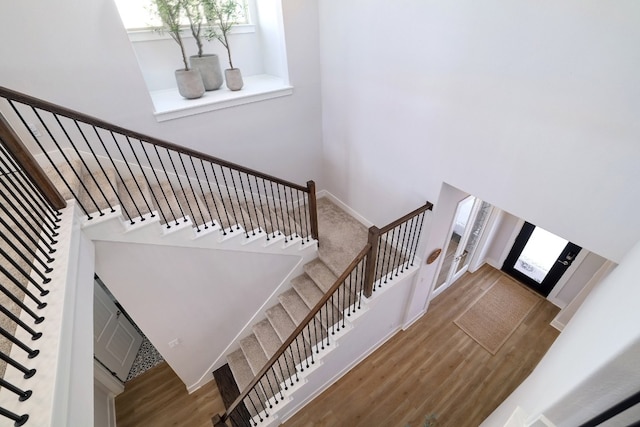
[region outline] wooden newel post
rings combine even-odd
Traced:
[[[213,427],[228,427],[228,425],[224,422],[222,420],[220,416],[221,415],[216,414],[211,419]]]
[[[66,202],[41,168],[35,159],[23,144],[18,136],[13,130],[3,116],[0,113],[0,139],[5,147],[13,156],[20,166],[31,179],[36,186],[54,209],[58,210],[66,207]]]
[[[307,186],[309,193],[309,212],[310,218],[311,234],[313,239],[318,240],[319,235],[318,230],[317,204],[316,193],[316,189],[315,182],[311,180],[307,182]]]
[[[375,278],[375,268],[378,249],[378,241],[380,234],[380,230],[375,226],[371,226],[368,231],[368,242],[371,246],[371,250],[367,256],[367,260],[365,270],[364,294],[367,298],[372,295]]]

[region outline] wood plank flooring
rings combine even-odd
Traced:
[[[222,413],[225,409],[220,395],[214,381],[208,383],[197,391],[189,395],[184,384],[173,371],[166,362],[164,362],[125,384],[125,391],[116,398],[116,418],[118,427],[167,427],[171,426],[192,427],[212,427],[211,418],[215,413]]]
[[[538,304],[494,357],[458,328],[453,321],[490,286],[502,273],[486,265],[474,274],[467,274],[433,301],[427,314],[406,331],[399,333],[330,388],[286,422],[283,427],[338,426],[377,426],[422,427],[426,416],[435,415],[437,427],[474,427],[479,425],[530,373],[558,335],[558,331],[548,325],[559,310],[545,299]]]
[[[422,427],[426,415],[436,414],[438,427],[474,427],[479,425],[530,373],[558,335],[557,331],[549,325],[559,310],[546,300],[536,307],[495,355],[490,354],[455,325],[452,321],[480,296],[502,273],[486,265],[473,275],[468,273],[431,303],[428,313],[406,331],[400,332],[363,362],[284,424],[285,427],[329,426],[334,427],[379,426]],[[170,426],[211,427],[210,416],[223,411],[222,400],[213,381],[192,395],[188,395],[183,384],[165,363],[127,383],[123,394],[116,399],[117,427]]]

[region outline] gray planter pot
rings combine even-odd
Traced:
[[[217,90],[222,86],[223,78],[218,56],[215,54],[205,54],[201,57],[196,55],[190,57],[190,62],[192,69],[196,69],[200,71],[205,89],[207,91]]]
[[[181,69],[175,71],[175,75],[178,88],[180,95],[188,99],[193,99],[202,97],[206,93],[200,72],[196,69],[188,70]]]
[[[243,86],[243,81],[240,69],[236,68],[226,69],[225,74],[226,85],[230,91],[235,91],[240,90]]]

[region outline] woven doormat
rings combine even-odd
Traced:
[[[541,301],[541,297],[525,288],[502,274],[491,287],[462,314],[453,322],[483,347],[492,354],[496,353],[537,304]]]

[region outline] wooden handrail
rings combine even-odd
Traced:
[[[13,130],[2,114],[0,114],[0,138],[6,148],[13,156],[16,161],[29,177],[41,193],[54,209],[58,210],[66,207],[66,202],[29,151],[23,144],[18,136]]]
[[[222,166],[255,176],[305,192],[309,191],[307,187],[267,174],[194,150],[189,149],[166,141],[123,128],[94,117],[21,93],[4,87],[0,86],[0,97],[12,100],[60,115],[73,120],[76,120],[146,142],[171,150]]]
[[[241,393],[218,420],[218,422],[225,422],[236,408],[248,395],[284,353],[298,336],[308,325],[315,316],[324,306],[343,283],[362,260],[370,252],[371,246],[368,242],[357,256],[349,265],[342,274],[320,300],[311,310],[308,314],[274,354],[255,377],[252,381]]]
[[[428,210],[432,210],[433,204],[427,201],[426,204],[420,207],[398,219],[379,229],[379,235],[383,234],[391,230],[401,224],[405,222],[413,217],[418,215]]]

